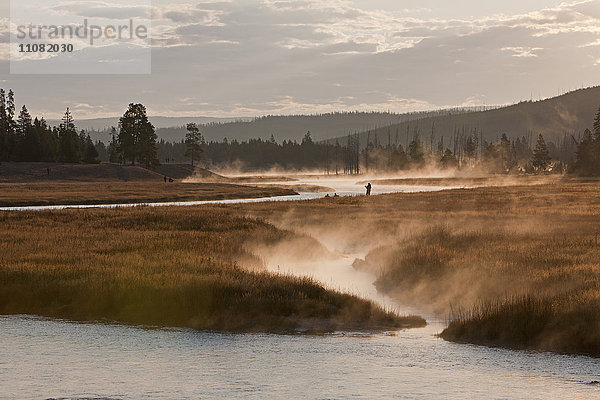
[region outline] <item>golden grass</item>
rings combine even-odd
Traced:
[[[402,303],[450,317],[454,321],[442,335],[445,339],[485,344],[600,355],[600,183],[596,180],[561,179],[545,184],[493,187],[430,193],[398,194],[370,197],[330,199],[294,204],[236,206],[238,213],[266,218],[279,226],[290,226],[348,249],[368,251],[366,259],[355,262],[356,268],[364,268],[378,275],[377,287]]]
[[[235,330],[248,329],[248,325],[224,326],[236,318],[217,319],[214,314],[201,314],[201,324],[178,317],[165,322],[142,314],[149,309],[162,309],[151,301],[155,295],[126,300],[106,290],[120,286],[113,283],[110,265],[116,265],[120,282],[134,282],[134,293],[151,293],[152,282],[160,282],[181,297],[170,297],[166,304],[176,304],[185,297],[180,281],[204,282],[204,277],[229,269],[233,263],[256,268],[261,263],[251,252],[256,247],[293,240],[292,230],[313,236],[333,249],[369,255],[355,266],[378,274],[377,287],[402,302],[454,318],[442,337],[457,341],[600,355],[600,186],[598,180],[554,179],[547,183],[525,179],[515,186],[452,190],[441,192],[322,199],[306,202],[235,204],[226,207],[124,210],[63,211],[56,213],[3,214],[2,227],[3,253],[9,254],[10,265],[0,260],[4,276],[12,276],[11,286],[24,280],[34,288],[57,271],[67,271],[52,282],[82,282],[81,290],[92,282],[105,282],[92,303],[103,303],[98,299],[105,297],[140,304],[139,308],[107,308],[89,315],[105,315],[110,319]],[[304,310],[317,309],[310,319],[317,321],[328,308],[298,302],[298,297],[269,297],[269,290],[255,289],[242,296],[246,274],[253,274],[252,283],[284,279],[293,287],[304,280],[233,269],[234,283],[215,292],[193,284],[190,293],[211,292],[209,298],[250,299],[250,309],[223,300],[218,306],[245,321],[255,308],[270,318],[251,326],[285,327],[290,320],[305,320]],[[48,303],[46,315],[60,315],[64,308],[72,318],[80,318],[73,310],[71,297],[61,303]],[[204,214],[206,230],[188,226]],[[210,222],[212,213],[223,214],[223,225]],[[36,254],[56,254],[45,261],[34,258]],[[171,308],[159,315],[180,315]],[[2,304],[10,304],[11,295],[3,295]],[[88,275],[80,275],[89,265],[95,266]],[[48,237],[49,245],[31,239]],[[40,265],[52,266],[47,277]],[[314,304],[340,304],[328,299]],[[24,264],[24,279],[18,272]],[[270,288],[259,283],[253,284],[259,288]],[[299,298],[315,299],[302,293]],[[43,299],[54,298],[43,292]],[[362,326],[378,325],[367,321]],[[183,315],[197,315],[187,310]]]
[[[53,205],[133,203],[192,201],[267,197],[297,194],[292,190],[281,188],[255,187],[221,183],[165,183],[161,179],[156,181],[101,181],[91,182],[69,181],[14,183],[0,183],[0,206]]]
[[[112,209],[68,210],[45,212],[0,212],[0,314],[32,314],[78,320],[108,320],[128,323],[232,331],[318,332],[336,330],[376,330],[397,327],[422,325],[424,321],[417,317],[402,318],[385,311],[369,302],[350,295],[327,290],[311,279],[276,275],[244,268],[239,265],[260,270],[262,262],[248,247],[247,243],[271,245],[290,240],[311,240],[277,228],[260,220],[232,215],[225,207],[187,208],[157,208],[140,207],[129,209]]]

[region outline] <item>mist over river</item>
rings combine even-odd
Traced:
[[[378,334],[359,334],[346,332],[324,335],[229,334],[181,329],[162,329],[104,323],[80,323],[18,315],[0,317],[0,400],[27,399],[133,399],[210,399],[215,398],[276,399],[395,399],[399,398],[470,399],[586,399],[600,397],[600,359],[540,352],[515,351],[447,342],[434,336],[444,328],[445,322],[427,314],[428,327]],[[331,288],[352,292],[404,314],[420,312],[408,309],[377,293],[372,284],[375,277],[352,268],[353,260],[366,254],[341,254],[324,267],[318,263],[291,264],[274,258],[267,266],[272,272],[309,275]],[[360,186],[354,188],[338,186],[342,195],[358,194]],[[304,198],[321,197],[321,193],[303,194]],[[376,193],[395,191],[374,187]]]
[[[423,399],[491,399],[587,399],[600,396],[600,360],[583,356],[571,356],[540,352],[515,351],[447,342],[434,336],[444,328],[444,321],[427,315],[428,327],[376,334],[344,332],[322,335],[228,334],[180,329],[140,327],[102,323],[80,323],[27,316],[0,316],[0,399],[124,399],[174,399],[240,398],[249,399],[281,398],[294,399]],[[308,274],[330,287],[356,293],[402,313],[419,313],[395,304],[391,298],[378,294],[371,284],[375,277],[353,269],[351,263],[356,255],[344,255],[323,269],[310,268],[309,262],[298,270],[285,265],[269,265],[269,269],[281,268],[281,273]]]

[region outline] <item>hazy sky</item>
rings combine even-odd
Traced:
[[[70,105],[77,118],[122,114],[128,102],[143,102],[152,115],[197,116],[251,116],[265,114],[311,113],[344,110],[387,110],[401,112],[462,105],[501,104],[532,98],[553,96],[559,92],[600,83],[600,0],[567,2],[547,0],[462,1],[432,0],[285,0],[199,1],[153,0],[152,74],[136,76],[113,75],[69,76],[9,75],[8,68],[7,34],[1,34],[0,73],[1,86],[15,89],[18,104],[26,103],[33,113],[55,117]],[[108,10],[115,5],[110,1],[75,1],[51,2],[51,9],[75,10],[82,16],[100,4]],[[5,18],[0,21],[8,31],[8,10],[4,1],[0,9]]]

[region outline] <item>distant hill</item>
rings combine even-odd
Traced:
[[[434,111],[399,114],[387,112],[346,112],[311,115],[265,116],[246,121],[210,123],[201,126],[201,131],[207,141],[222,141],[225,137],[229,140],[237,139],[239,141],[254,138],[269,139],[272,134],[278,143],[284,140],[295,140],[300,141],[309,130],[314,140],[323,140],[347,134],[390,125],[405,121],[438,115],[449,112],[449,110]],[[181,141],[185,135],[185,127],[171,127],[157,130],[158,137],[168,141]],[[455,109],[451,111],[457,113],[473,111],[471,109]]]
[[[476,131],[477,136],[488,142],[498,140],[503,133],[512,138],[525,136],[529,140],[534,140],[539,133],[543,134],[547,141],[559,142],[567,135],[573,135],[577,138],[586,128],[591,128],[594,117],[600,106],[600,86],[577,90],[557,97],[533,102],[529,101],[491,110],[462,113],[448,112],[444,114],[407,121],[376,129],[366,130],[359,134],[361,147],[366,147],[368,138],[372,143],[376,141],[385,145],[389,142],[405,146],[417,133],[426,146],[435,145],[443,138],[445,147],[451,148],[453,135],[468,135]],[[338,139],[341,145],[347,143],[347,136],[342,135],[327,142],[334,143]]]
[[[82,181],[86,182],[101,181],[151,181],[162,182],[164,175],[180,180],[195,175],[211,176],[215,178],[223,178],[201,168],[193,168],[188,164],[165,164],[151,170],[139,165],[115,164],[110,163],[92,164],[71,164],[36,162],[6,162],[0,164],[0,183],[13,182],[64,181]]]
[[[185,124],[192,122],[198,123],[204,136],[208,141],[222,141],[225,137],[229,140],[236,139],[240,141],[255,138],[269,139],[272,134],[278,142],[285,140],[300,140],[309,130],[314,140],[323,140],[338,136],[389,125],[411,120],[434,116],[449,112],[458,113],[471,112],[472,108],[462,109],[441,110],[400,114],[385,112],[348,112],[311,115],[269,116],[253,118],[242,117],[238,118],[182,117],[148,117],[155,127],[159,138],[172,142],[178,142],[184,139],[186,132]],[[119,117],[75,120],[76,127],[87,131],[94,141],[100,140],[106,143],[110,140],[109,133],[111,126],[118,126]],[[61,120],[47,120],[52,127],[60,124]]]
[[[272,134],[278,143],[286,139],[300,141],[309,130],[314,140],[345,143],[348,134],[360,132],[361,146],[366,146],[368,137],[381,143],[390,142],[405,145],[417,132],[425,143],[437,142],[443,135],[447,147],[456,132],[469,133],[475,130],[487,141],[497,140],[504,132],[510,137],[531,136],[541,133],[551,142],[567,134],[579,135],[585,128],[590,127],[595,113],[600,105],[600,86],[574,91],[561,96],[534,102],[528,101],[505,107],[479,108],[462,108],[400,114],[385,112],[343,112],[312,115],[268,116],[254,118],[166,117],[158,116],[149,118],[156,128],[159,139],[174,142],[183,140],[186,132],[185,125],[191,121],[199,124],[203,135],[207,141],[237,140],[241,141],[256,138],[268,139]],[[78,128],[89,131],[93,140],[101,140],[106,143],[110,140],[107,131],[110,127],[118,125],[118,117],[75,121]],[[61,121],[49,120],[50,125],[58,125]]]
[[[238,121],[247,121],[252,119],[247,117],[233,118],[194,117],[174,117],[152,116],[148,118],[152,124],[158,129],[163,128],[185,126],[187,123],[194,122],[200,125],[215,123],[224,123]],[[76,120],[76,125],[78,129],[83,129],[87,131],[93,131],[98,133],[109,130],[113,126],[117,127],[119,122],[119,117],[111,117],[107,118],[83,119]],[[61,121],[59,120],[50,119],[48,121],[49,125],[54,126],[60,125]]]

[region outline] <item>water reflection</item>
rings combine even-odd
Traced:
[[[83,324],[19,316],[0,316],[0,399],[97,398],[124,399],[277,398],[301,399],[312,398],[430,398],[461,399],[466,398],[545,399],[549,398],[580,399],[600,396],[600,388],[587,383],[598,379],[598,359],[533,352],[520,352],[448,343],[434,337],[435,324],[423,329],[401,331],[396,336],[384,335],[356,336],[340,334],[321,336],[234,335],[175,329],[142,329],[133,327],[101,324]]]

